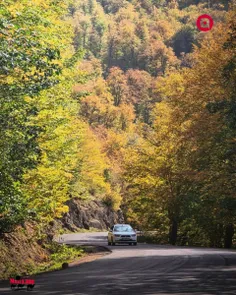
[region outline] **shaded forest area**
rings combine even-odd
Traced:
[[[156,230],[158,242],[185,245],[196,245],[229,248],[235,246],[234,233],[236,205],[236,132],[236,11],[234,2],[203,0],[48,0],[2,0],[0,6],[0,173],[0,233],[2,237],[27,221],[36,223],[39,237],[43,236],[44,228],[52,221],[63,216],[69,209],[64,203],[71,198],[89,199],[96,198],[116,209],[121,206],[127,221],[143,230]],[[216,24],[209,33],[200,32],[196,26],[196,19],[203,13],[211,14]]]

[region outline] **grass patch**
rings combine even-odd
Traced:
[[[63,228],[59,229],[57,233],[57,235],[70,234],[82,233],[97,232],[105,231],[107,230],[102,230],[95,228],[91,227],[89,230],[84,228],[79,228],[74,232],[70,231],[69,229]]]
[[[49,256],[49,261],[45,263],[38,266],[34,271],[34,273],[38,273],[47,271],[51,271],[61,269],[63,263],[69,263],[85,255],[84,250],[80,247],[76,246],[64,245],[53,242],[52,244],[48,245],[46,245],[46,248],[51,252]]]
[[[69,263],[74,261],[87,254],[85,252],[81,247],[75,246],[61,245],[54,242],[53,243],[44,245],[44,247],[48,253],[47,261],[43,263],[37,263],[33,261],[24,264],[20,262],[14,261],[7,261],[5,265],[7,270],[2,277],[2,279],[6,279],[10,277],[14,277],[17,275],[23,276],[26,275],[33,275],[44,272],[58,270],[62,268],[62,263]]]
[[[0,279],[7,279],[10,277],[14,277],[18,275],[22,276],[27,275],[32,275],[44,272],[61,269],[63,263],[71,263],[91,253],[96,253],[98,249],[93,249],[76,246],[61,244],[56,243],[58,242],[52,242],[48,243],[46,240],[39,244],[36,239],[32,239],[27,236],[25,230],[23,229],[15,233],[9,240],[0,240]],[[90,230],[82,229],[78,229],[78,233],[95,232],[101,231],[90,227]],[[61,230],[60,234],[71,233],[70,231]]]
[[[83,228],[79,229],[78,228],[78,232],[77,230],[76,233],[80,233],[93,232],[99,232],[103,231],[101,230],[96,228],[92,228],[92,227],[88,230]],[[103,230],[104,231],[105,231],[107,230]]]

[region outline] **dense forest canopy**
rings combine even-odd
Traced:
[[[233,245],[236,203],[235,189],[236,185],[236,128],[235,76],[236,60],[235,44],[236,14],[234,1],[218,0],[118,0],[23,0],[2,0],[0,6],[0,153],[0,234],[8,233],[28,219],[37,221],[40,228],[67,212],[69,208],[64,204],[71,198],[98,198],[113,208],[122,208],[127,221],[141,229],[157,230],[157,241],[171,244],[229,247]],[[215,24],[211,32],[200,32],[196,26],[196,19],[202,14],[211,14]]]

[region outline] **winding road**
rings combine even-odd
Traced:
[[[165,246],[146,244],[139,244],[136,246],[129,246],[123,245],[107,247],[113,252],[94,261],[78,265],[64,270],[42,274],[36,276],[36,285],[34,291],[27,291],[39,295],[88,295],[92,294],[101,295],[115,294],[120,295],[127,295],[131,294],[144,295],[190,294],[205,295],[215,294],[224,295],[236,295],[236,251],[229,250],[198,248]],[[61,236],[60,242],[81,245],[85,244],[105,246],[107,233],[101,232],[97,233],[67,234]],[[27,290],[17,291],[11,291],[8,283],[0,283],[0,294],[26,294]]]

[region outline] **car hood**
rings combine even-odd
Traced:
[[[121,232],[113,232],[113,234],[120,235],[131,235],[132,234],[133,235],[137,233],[133,231],[134,232],[125,232],[119,231]]]

